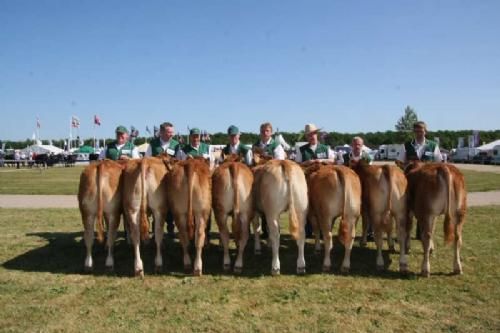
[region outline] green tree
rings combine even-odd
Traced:
[[[398,120],[395,126],[396,130],[402,132],[411,131],[413,128],[413,124],[418,121],[418,117],[415,111],[409,106],[407,106],[404,111],[404,115]]]

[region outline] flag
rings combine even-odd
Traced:
[[[150,136],[151,134],[151,132],[148,126],[146,126],[146,131]]]
[[[97,116],[99,115],[94,115],[94,124],[99,126],[101,125],[101,121],[99,117]]]
[[[134,138],[139,136],[139,131],[133,126],[131,126],[130,136]]]
[[[71,126],[74,128],[79,128],[80,126],[80,121],[78,117],[74,116],[72,116],[71,122]]]
[[[39,128],[41,127],[41,124],[39,118],[37,117],[36,127]]]
[[[158,137],[159,130],[157,126],[154,126],[153,131],[154,135],[153,133],[154,137]]]

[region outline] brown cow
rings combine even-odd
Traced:
[[[235,263],[234,270],[237,274],[242,271],[243,263],[243,256],[249,235],[249,224],[253,219],[253,201],[252,192],[253,174],[249,167],[240,162],[230,161],[226,161],[214,170],[212,177],[212,206],[219,229],[224,250],[223,263],[223,267],[225,271],[230,270],[229,243],[229,232],[227,226],[227,217],[232,214],[232,231],[236,242],[238,246],[238,255]]]
[[[444,213],[444,238],[446,243],[454,242],[454,253],[453,268],[455,274],[462,274],[462,268],[460,260],[460,249],[462,242],[462,229],[465,221],[466,207],[466,193],[464,177],[462,173],[455,167],[449,164],[435,163],[425,163],[413,162],[407,168],[407,175],[409,190],[409,208],[412,213],[416,217],[418,226],[421,231],[421,237],[424,251],[424,255],[421,272],[424,277],[430,276],[430,264],[429,260],[432,244],[432,236],[436,217]]]
[[[163,237],[163,229],[167,211],[167,203],[166,176],[168,172],[167,166],[169,157],[155,157],[145,158],[141,160],[132,160],[128,162],[123,174],[123,207],[125,215],[129,225],[130,236],[132,243],[135,258],[134,265],[134,271],[136,276],[144,277],[144,272],[142,260],[140,254],[140,239],[145,240],[149,238],[149,223],[147,215],[149,209],[153,214],[155,225],[155,240],[156,246],[155,269],[157,272],[161,271],[162,265],[161,245]]]
[[[195,238],[195,243],[196,253],[193,270],[193,275],[202,275],[202,251],[205,240],[205,227],[211,211],[211,178],[208,164],[203,160],[195,158],[177,162],[173,167],[171,172],[167,175],[167,195],[168,206],[173,214],[175,222],[179,231],[179,238],[182,245],[184,254],[183,258],[184,266],[186,270],[191,268],[191,260],[188,250],[189,240]]]
[[[323,235],[324,247],[324,254],[323,271],[330,271],[331,267],[330,253],[332,248],[332,228],[336,218],[341,217],[342,219],[339,225],[339,239],[344,245],[345,249],[344,258],[341,267],[341,272],[346,273],[350,270],[350,255],[354,240],[356,223],[361,213],[361,186],[359,178],[354,171],[345,166],[333,165],[324,165],[316,163],[309,168],[304,172],[308,175],[309,197],[309,217],[315,229],[319,226]],[[318,238],[319,232],[316,231],[317,243],[317,247],[319,243]]]
[[[107,241],[108,254],[105,265],[111,271],[114,267],[113,248],[116,234],[120,221],[122,203],[121,198],[121,184],[120,179],[123,169],[124,163],[120,163],[109,160],[105,160],[96,163],[92,163],[83,170],[80,177],[78,196],[79,207],[84,228],[84,240],[86,247],[86,256],[84,267],[85,271],[91,271],[93,267],[92,252],[92,247],[94,239],[94,225],[97,220],[97,238],[99,242],[103,242],[104,235],[103,216],[108,226]]]
[[[279,215],[288,209],[290,214],[289,223],[290,234],[297,240],[298,249],[297,274],[305,274],[305,263],[304,252],[305,236],[304,227],[308,208],[307,185],[304,174],[299,165],[294,162],[287,160],[271,160],[256,170],[254,177],[253,193],[256,207],[259,212],[265,215],[269,230],[269,237],[272,248],[272,275],[276,275],[280,273],[279,249]]]
[[[407,180],[403,172],[397,166],[391,165],[376,166],[372,165],[360,165],[353,168],[360,178],[362,186],[362,199],[363,231],[361,245],[366,245],[366,241],[368,221],[371,223],[374,230],[377,249],[377,256],[376,263],[378,271],[384,269],[384,261],[382,255],[382,233],[386,232],[390,250],[394,250],[394,243],[392,239],[392,235],[393,217],[396,222],[396,226],[400,248],[400,255],[399,268],[401,273],[408,273],[408,265],[406,252],[409,241],[409,233],[407,233],[408,214],[407,205]]]

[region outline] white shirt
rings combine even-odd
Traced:
[[[131,158],[134,159],[139,159],[140,157],[139,151],[138,151],[137,147],[134,146],[134,147],[131,152]],[[106,158],[106,154],[107,148],[101,151],[99,155],[99,160],[102,160]],[[118,145],[117,143],[116,147],[118,150],[122,150],[121,149],[125,144]]]

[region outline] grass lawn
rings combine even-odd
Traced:
[[[308,241],[306,248],[307,275],[295,276],[297,252],[296,243],[290,240],[284,222],[280,252],[282,276],[270,277],[271,252],[265,245],[261,257],[254,257],[252,241],[247,248],[243,275],[237,276],[222,273],[222,255],[215,232],[209,248],[204,251],[204,277],[192,277],[183,273],[180,244],[176,241],[167,241],[163,250],[165,267],[162,275],[153,275],[153,246],[143,246],[143,257],[146,276],[144,280],[132,277],[133,254],[121,236],[117,241],[115,273],[104,272],[105,253],[101,246],[95,245],[95,272],[91,275],[82,274],[84,251],[79,213],[76,209],[28,210],[0,209],[0,305],[0,332],[107,332],[111,331],[130,332],[333,332],[337,331],[380,332],[500,332],[500,228],[497,224],[500,206],[470,208],[464,230],[464,242],[462,252],[464,276],[448,275],[452,270],[452,248],[443,246],[441,220],[436,229],[436,250],[431,262],[431,278],[422,278],[416,275],[401,279],[397,271],[398,255],[385,253],[393,262],[384,273],[376,273],[374,243],[363,249],[356,243],[351,257],[352,267],[350,275],[342,276],[339,271],[343,249],[337,244],[333,250],[333,273],[321,274],[322,259],[314,254],[312,240]],[[422,256],[421,245],[413,240],[410,258],[410,271],[419,272]]]
[[[483,172],[461,169],[460,171],[464,174],[466,182],[467,191],[472,192],[476,192],[495,191],[500,190],[500,173]]]
[[[80,174],[83,170],[82,166],[68,168],[60,167],[44,169],[22,169],[0,168],[0,194],[61,194],[76,195],[78,190],[78,186]],[[468,192],[500,190],[500,173],[469,171],[471,170],[460,170],[465,174],[467,188]]]
[[[0,194],[43,194],[76,195],[78,191],[78,186],[81,173],[84,167],[82,166],[77,166],[73,167],[53,167],[45,169],[36,168],[28,169],[0,168]]]

